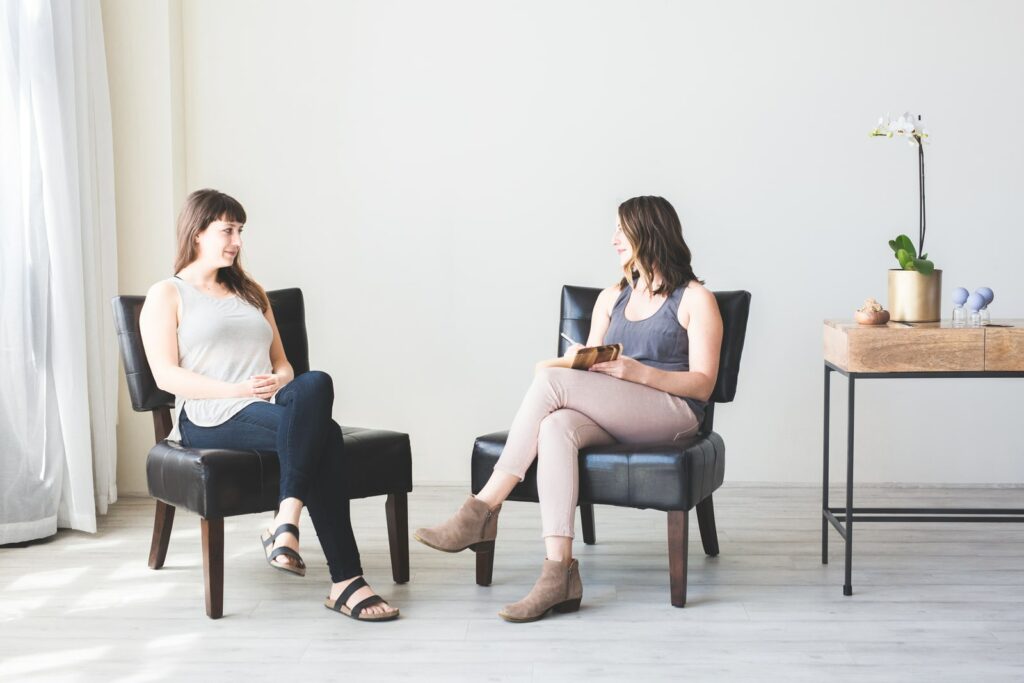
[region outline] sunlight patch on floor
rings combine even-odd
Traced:
[[[153,639],[145,644],[146,650],[176,650],[193,645],[199,641],[201,634],[192,632],[194,633],[185,633],[173,634]]]
[[[11,658],[0,663],[0,679],[10,676],[22,676],[30,674],[36,674],[50,670],[64,670],[101,659],[110,652],[112,646],[103,645],[92,647],[61,651],[53,651]]]
[[[96,589],[83,593],[68,611],[71,614],[103,609],[126,606],[132,603],[140,603],[159,604],[160,600],[171,594],[177,586],[176,584],[139,583],[132,586],[130,591],[126,591],[123,587],[114,589],[108,588]]]
[[[44,571],[34,571],[17,578],[6,587],[2,592],[15,591],[27,591],[61,587],[72,583],[89,570],[89,566]]]

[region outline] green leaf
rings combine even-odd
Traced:
[[[919,257],[923,260],[927,260],[928,258],[928,256],[926,252]]]
[[[894,253],[898,251],[899,247],[897,245],[896,240],[890,240],[889,239],[888,244],[890,247],[894,252]]]
[[[934,263],[925,259],[914,259],[913,264],[914,268],[923,275],[931,275],[934,271]]]
[[[911,258],[916,258],[916,249],[908,236],[904,234],[900,234],[895,240],[898,248],[907,252]]]
[[[913,265],[914,257],[905,250],[901,248],[896,253],[896,257],[901,266],[905,270],[909,270],[913,269]]]

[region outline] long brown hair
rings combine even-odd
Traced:
[[[657,295],[662,294],[668,295],[691,280],[704,283],[696,277],[691,266],[691,253],[683,238],[681,223],[675,210],[666,199],[656,196],[641,196],[628,199],[619,206],[618,213],[620,225],[633,250],[633,257],[624,267],[625,275],[619,284],[620,289],[632,283],[637,270],[643,274],[648,290]],[[653,289],[655,272],[661,276],[661,283],[657,289]]]
[[[240,202],[228,195],[213,189],[201,189],[189,194],[177,220],[177,253],[174,265],[175,274],[197,259],[198,253],[196,236],[208,228],[211,223],[222,220],[244,224],[246,220],[246,213]],[[263,289],[244,270],[238,253],[231,266],[219,268],[215,279],[244,300],[265,313],[269,306],[269,301]]]

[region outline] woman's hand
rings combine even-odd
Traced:
[[[255,387],[256,381],[255,376],[234,385],[235,391],[232,397],[239,398],[253,398],[257,397]]]
[[[592,372],[597,372],[628,381],[644,384],[648,367],[632,358],[626,356],[622,356],[616,360],[596,363],[588,370]]]
[[[251,378],[252,388],[252,396],[269,401],[283,386],[281,379],[277,374],[264,374],[262,375],[255,375]]]
[[[240,382],[236,386],[238,391],[236,395],[241,398],[257,398],[268,401],[286,384],[278,374],[264,374],[262,375],[254,375],[250,379]]]

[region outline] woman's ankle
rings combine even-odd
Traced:
[[[479,493],[475,495],[475,498],[486,503],[492,511],[500,506],[519,482],[520,478],[514,475],[498,470],[495,470]]]
[[[303,506],[302,501],[293,497],[282,499],[279,503],[278,510],[275,516],[275,521],[282,523],[290,523],[298,526]]]
[[[544,538],[545,546],[545,556],[547,560],[560,562],[567,567],[573,561],[572,547],[573,539],[569,536],[547,536]]]
[[[488,506],[489,510],[493,511],[501,505],[502,501],[496,500],[493,497],[485,495],[477,494],[473,496],[476,500],[484,503]]]

